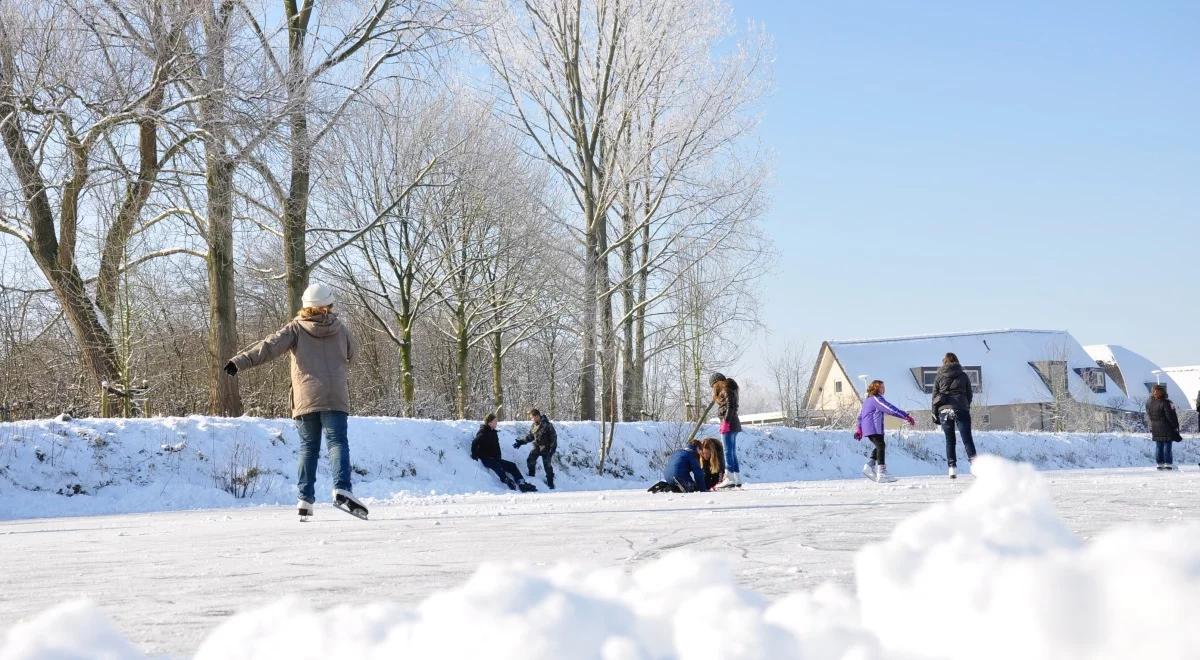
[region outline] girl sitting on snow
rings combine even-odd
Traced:
[[[724,477],[725,470],[724,449],[720,441],[713,436],[702,440],[699,449],[700,462],[705,475],[707,490],[712,490]]]
[[[916,424],[914,418],[906,412],[901,410],[883,398],[885,387],[882,380],[874,380],[868,386],[865,399],[859,415],[854,437],[860,441],[864,435],[872,442],[873,446],[869,460],[863,467],[864,476],[882,482],[891,480],[886,471],[884,432],[884,415],[890,415],[905,421],[911,426]]]

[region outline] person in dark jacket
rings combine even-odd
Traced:
[[[956,445],[955,428],[961,435],[963,444],[969,461],[974,461],[976,454],[971,428],[970,406],[973,398],[973,388],[969,377],[963,369],[955,353],[946,353],[935,379],[932,402],[932,411],[935,423],[941,426],[946,439],[946,454],[948,465],[948,473],[951,478],[956,478]]]
[[[489,414],[477,432],[471,446],[471,459],[480,461],[484,467],[494,472],[510,490],[519,490],[523,492],[536,491],[536,487],[526,482],[516,464],[502,459],[497,428],[499,423],[495,414]]]
[[[724,451],[722,443],[716,437],[709,437],[702,440],[698,450],[700,462],[705,475],[706,490],[711,490],[723,480],[725,472]]]
[[[1175,405],[1169,400],[1166,387],[1160,384],[1152,386],[1151,397],[1146,405],[1146,413],[1150,423],[1152,439],[1156,442],[1156,452],[1157,470],[1173,470],[1172,443],[1183,440],[1180,431],[1180,423]]]
[[[721,488],[739,487],[744,484],[741,479],[736,449],[736,439],[742,428],[738,414],[739,396],[739,388],[735,380],[718,372],[711,375],[710,379],[713,401],[717,405],[720,424],[720,431],[724,445],[726,474],[724,480],[716,487]]]
[[[669,457],[664,468],[664,479],[650,488],[650,492],[692,492],[708,490],[704,469],[702,468],[699,455],[700,441],[692,439],[685,448],[673,452]]]
[[[538,458],[542,459],[546,475],[545,482],[549,489],[555,489],[552,461],[553,456],[557,449],[557,438],[556,431],[550,420],[537,409],[530,409],[529,414],[532,425],[530,430],[524,438],[514,443],[513,447],[518,448],[525,444],[534,444],[527,458],[528,476],[533,478],[536,474],[536,465]]]

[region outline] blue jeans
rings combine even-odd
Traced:
[[[739,432],[731,432],[722,434],[725,455],[726,471],[729,472],[740,473],[736,451],[736,438]]]
[[[961,435],[963,444],[967,454],[968,460],[973,460],[976,455],[976,449],[973,441],[970,412],[966,409],[943,409],[940,413],[941,426],[945,436],[946,444],[946,455],[949,466],[956,466],[956,445],[955,428]]]
[[[1161,464],[1169,465],[1173,464],[1172,449],[1172,441],[1155,441],[1156,445],[1156,463]]]
[[[315,501],[315,485],[317,465],[321,447],[321,438],[323,429],[328,447],[331,471],[334,481],[334,488],[351,491],[351,470],[347,434],[347,424],[348,414],[340,411],[321,411],[303,415],[294,419],[300,438],[300,448],[297,484],[300,499],[310,503]]]

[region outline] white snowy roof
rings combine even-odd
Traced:
[[[1114,364],[1120,372],[1125,383],[1125,392],[1126,400],[1121,407],[1133,411],[1142,411],[1149,394],[1148,384],[1161,383],[1167,386],[1169,398],[1179,405],[1188,399],[1176,380],[1164,373],[1162,368],[1143,356],[1120,345],[1088,345],[1084,348],[1095,361]]]
[[[990,406],[1052,402],[1054,397],[1030,362],[1067,361],[1068,388],[1073,398],[1109,406],[1108,396],[1113,393],[1124,398],[1115,383],[1107,382],[1108,392],[1095,395],[1074,369],[1097,368],[1096,362],[1068,332],[1056,331],[1012,329],[865,340],[829,341],[828,346],[860,395],[869,380],[878,379],[886,382],[888,400],[905,409],[929,410],[931,398],[918,383],[912,369],[939,366],[945,353],[954,352],[964,367],[981,367],[982,392],[975,394],[977,403]]]
[[[1195,409],[1197,395],[1200,391],[1200,365],[1191,365],[1193,366],[1164,367],[1163,370],[1183,392],[1184,398],[1175,400],[1177,407],[1186,405],[1190,408]],[[1171,398],[1175,399],[1175,395],[1171,393]]]

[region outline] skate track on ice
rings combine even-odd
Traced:
[[[321,608],[383,599],[414,605],[432,592],[462,583],[482,561],[550,564],[563,560],[602,566],[639,564],[681,547],[729,556],[743,585],[771,597],[833,581],[853,588],[852,556],[863,544],[884,539],[896,522],[932,504],[950,499],[970,486],[972,478],[910,477],[883,486],[863,479],[750,485],[741,491],[660,496],[631,490],[512,495],[480,494],[417,498],[372,506],[370,522],[362,522],[319,502],[314,522],[300,524],[292,507],[265,507],[0,522],[0,544],[6,565],[0,579],[0,634],[12,623],[71,598],[86,597],[100,605],[126,637],[150,654],[189,655],[212,628],[235,612],[296,593]],[[1200,472],[1193,464],[1174,474],[1145,469],[1061,471],[1045,473],[1060,516],[1084,540],[1115,524],[1200,521]]]

